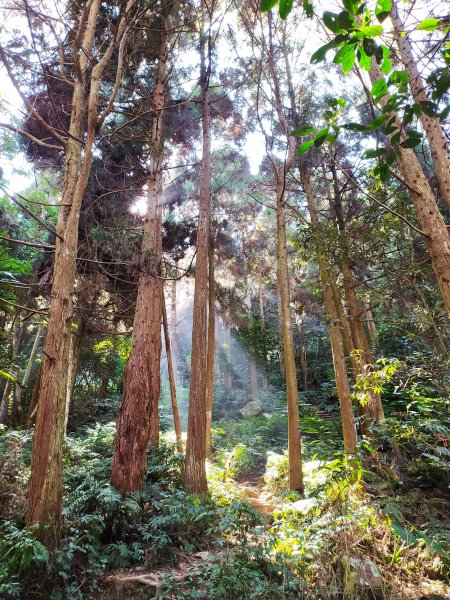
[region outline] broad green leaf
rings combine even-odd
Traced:
[[[432,31],[436,30],[439,26],[440,25],[440,21],[436,18],[428,18],[421,22],[417,27],[418,30],[431,31]]]
[[[279,0],[279,11],[280,17],[285,20],[292,10],[293,6],[293,0]]]
[[[331,49],[335,48],[339,46],[344,36],[337,36],[334,40],[319,48],[311,57],[310,61],[312,64],[316,64],[324,60],[327,52]]]
[[[315,128],[310,125],[309,125],[303,124],[305,125],[300,125],[293,130],[291,131],[291,135],[294,136],[302,136],[314,133],[315,129]]]
[[[370,93],[373,98],[377,101],[388,92],[387,82],[383,79],[379,79],[373,86]]]
[[[417,537],[412,531],[408,530],[403,527],[396,521],[391,521],[391,528],[393,533],[402,539],[408,544],[412,544],[417,541]]]
[[[336,55],[333,62],[336,64],[341,64],[345,74],[348,74],[352,68],[354,64],[356,56],[355,51],[356,44],[347,44],[340,49]]]
[[[309,1],[311,0],[303,0],[302,6],[305,13],[308,18],[312,18],[314,14],[313,4]]]
[[[437,104],[431,101],[426,100],[424,101],[420,101],[419,104],[421,111],[426,115],[431,117],[435,117],[437,116],[438,108]]]
[[[369,149],[364,152],[362,156],[365,159],[379,158],[384,152],[384,151],[383,147],[378,149]]]
[[[381,22],[385,20],[388,17],[392,7],[392,0],[377,0],[377,2],[375,10],[375,14],[378,20]]]
[[[367,71],[369,71],[371,67],[371,59],[366,53],[363,46],[358,47],[358,60],[359,66],[363,69]]]
[[[328,11],[327,11],[323,13],[323,21],[325,25],[328,29],[334,33],[338,33],[341,29],[339,22],[339,15],[336,14]]]
[[[367,132],[367,127],[359,123],[352,122],[350,123],[344,124],[342,127],[345,129],[352,131],[365,132]]]
[[[260,8],[261,12],[266,12],[273,8],[273,7],[277,4],[278,0],[260,0]]]
[[[368,26],[364,26],[358,29],[358,33],[362,34],[365,37],[371,38],[379,36],[383,31],[383,27],[380,25],[372,25]]]
[[[296,156],[299,156],[303,154],[314,144],[314,140],[309,140],[305,142],[297,149]]]
[[[403,141],[400,145],[404,148],[413,148],[422,142],[422,135],[418,132],[409,132],[409,135],[407,139]]]

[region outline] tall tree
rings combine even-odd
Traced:
[[[104,28],[99,32],[100,0],[93,0],[80,9],[74,9],[74,29],[69,44],[72,53],[65,63],[64,49],[61,45],[62,69],[58,76],[73,89],[69,125],[67,135],[59,127],[46,122],[21,89],[14,69],[4,49],[0,47],[0,56],[32,119],[46,131],[51,143],[37,139],[37,143],[64,152],[63,187],[56,230],[56,245],[48,323],[40,377],[39,399],[33,443],[31,476],[29,488],[28,523],[41,523],[41,537],[52,548],[58,543],[61,518],[62,484],[62,452],[70,341],[73,305],[72,298],[75,281],[79,216],[84,193],[88,183],[97,131],[110,112],[120,87],[125,43],[132,24],[136,0],[118,3],[119,16],[109,37],[99,50],[93,51],[98,35],[104,36],[106,32]],[[113,54],[117,55],[115,82],[112,87],[110,98],[100,114],[100,86]],[[69,78],[69,60],[74,67]]]
[[[202,7],[200,42],[200,78],[202,121],[202,154],[197,243],[192,335],[191,372],[186,453],[185,484],[188,490],[195,493],[206,493],[207,487],[205,464],[206,456],[206,415],[207,411],[206,398],[207,347],[208,265],[208,254],[211,213],[211,134],[209,92],[209,82],[211,70],[212,48],[213,41],[211,27],[214,2],[210,4],[203,0]]]
[[[162,8],[158,19],[159,43],[156,74],[151,107],[153,114],[151,130],[149,137],[150,151],[150,172],[147,184],[147,207],[141,248],[141,270],[138,287],[130,355],[124,371],[124,393],[118,414],[111,475],[111,484],[122,493],[141,489],[147,463],[147,447],[149,443],[156,444],[159,438],[158,405],[160,390],[161,327],[163,315],[163,290],[161,277],[163,185],[162,180],[163,158],[163,116],[168,75],[167,66],[170,35],[170,13],[174,3],[169,3]]]

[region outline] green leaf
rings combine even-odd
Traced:
[[[285,20],[292,10],[293,6],[293,0],[279,0],[279,11],[280,17]]]
[[[417,540],[417,538],[413,532],[404,528],[396,521],[391,521],[391,528],[394,534],[402,539],[409,544],[414,544]]]
[[[260,8],[261,12],[267,12],[271,9],[277,4],[278,0],[260,0]]]
[[[375,14],[377,18],[380,22],[382,22],[388,17],[392,7],[392,0],[377,0],[377,2],[375,10]]]
[[[436,117],[437,115],[438,108],[437,104],[431,101],[425,100],[427,101],[420,101],[419,104],[421,111],[422,112],[426,115],[432,117]]]
[[[380,25],[372,25],[368,26],[364,26],[359,28],[357,31],[365,37],[370,38],[376,37],[380,35],[383,31],[383,27]]]
[[[353,131],[363,132],[367,132],[367,127],[359,123],[352,122],[350,123],[344,124],[342,127],[345,129]]]
[[[296,153],[296,156],[299,156],[303,154],[314,144],[314,140],[308,140],[302,144],[298,149]]]
[[[370,93],[373,98],[377,101],[388,92],[387,82],[383,79],[379,79],[373,86]]]
[[[413,131],[409,133],[409,137],[400,144],[403,148],[413,148],[419,144],[420,144],[422,140],[422,136],[419,132]]]
[[[347,44],[340,49],[336,55],[333,62],[336,64],[341,64],[345,74],[348,74],[352,68],[354,64],[356,56],[355,51],[356,44]]]
[[[436,18],[428,18],[421,22],[417,27],[418,30],[431,31],[432,31],[436,30],[439,26],[440,25],[440,21]]]
[[[312,18],[314,14],[313,4],[309,1],[311,0],[303,0],[302,4],[304,12],[308,18]]]
[[[343,0],[342,2],[344,6],[350,13],[354,13],[358,6],[359,2],[357,0],[356,2],[352,0]]]
[[[365,159],[379,158],[384,152],[384,151],[383,147],[378,149],[369,149],[364,152],[362,156]]]
[[[328,43],[321,47],[316,51],[312,54],[310,61],[313,65],[323,61],[325,59],[326,53],[330,50],[339,46],[344,36],[337,36],[334,40]]]
[[[367,71],[370,71],[371,65],[371,59],[366,53],[363,46],[360,46],[357,53],[359,66],[363,69]]]
[[[374,40],[370,38],[364,38],[363,43],[363,48],[367,56],[371,57],[375,55],[378,46]]]
[[[300,125],[293,130],[291,131],[291,135],[294,136],[304,136],[315,132],[315,128],[310,125],[302,124],[304,125]]]
[[[334,33],[341,31],[341,28],[339,22],[339,15],[336,14],[328,11],[327,11],[323,13],[323,17],[322,18],[325,25],[328,29]]]

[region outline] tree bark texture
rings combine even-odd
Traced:
[[[340,324],[333,291],[333,277],[329,272],[325,259],[321,258],[319,262],[319,268],[321,284],[324,297],[324,304],[332,352],[336,384],[339,400],[343,433],[344,451],[349,454],[355,454],[357,439],[350,389],[348,381],[343,341],[340,329]],[[313,226],[319,223],[318,211],[315,202],[308,169],[304,167],[301,170],[301,179],[307,202],[311,220]]]
[[[203,144],[199,207],[193,317],[192,336],[191,373],[186,452],[185,481],[186,490],[193,493],[207,493],[207,485],[205,464],[206,458],[206,411],[207,328],[208,278],[208,254],[211,214],[211,137],[209,91],[209,78],[211,63],[211,39],[208,40],[208,47],[203,23],[200,42],[201,67],[200,84],[202,95],[202,140]],[[204,22],[207,8],[204,3]]]
[[[275,59],[272,35],[272,16],[269,11],[268,16],[269,33],[268,46],[268,63],[274,97],[274,105],[280,126],[287,143],[287,149],[284,161],[279,167],[275,168],[276,186],[277,237],[278,251],[278,287],[279,293],[284,360],[288,410],[288,445],[289,467],[289,484],[291,489],[303,492],[303,481],[299,411],[298,391],[290,300],[288,264],[286,233],[286,201],[285,196],[286,176],[293,163],[295,154],[295,140],[290,134],[290,127],[284,111]]]
[[[421,229],[424,235],[433,268],[448,314],[450,314],[450,239],[448,231],[437,205],[434,195],[420,163],[416,155],[412,149],[398,146],[397,162],[404,181],[410,193]],[[380,69],[373,58],[370,73],[371,84],[376,83],[382,76]],[[401,130],[401,123],[396,112],[390,115],[394,118],[393,125],[397,131]],[[386,105],[391,96],[387,94],[379,100],[382,107]],[[402,132],[400,143],[406,139]],[[393,133],[388,136],[392,138]]]
[[[96,64],[92,67],[91,53],[93,48],[100,5],[100,0],[92,0],[81,14],[79,25],[73,44],[73,57],[77,68],[73,91],[70,125],[65,150],[64,179],[60,210],[56,228],[57,233],[52,285],[47,330],[41,367],[39,397],[32,452],[32,459],[27,524],[38,523],[42,525],[40,535],[43,542],[52,548],[58,544],[62,506],[62,456],[69,355],[76,267],[79,215],[91,167],[94,142],[98,124],[98,106],[101,78],[113,52],[124,37],[128,22],[128,13],[135,1],[130,0],[118,22],[114,38]]]
[[[147,465],[147,448],[149,444],[157,444],[159,439],[158,405],[160,390],[161,327],[163,315],[163,288],[160,276],[162,253],[162,218],[163,196],[162,176],[163,144],[162,132],[167,76],[167,62],[168,34],[162,30],[160,41],[157,73],[155,86],[152,96],[154,115],[150,139],[152,154],[148,187],[148,200],[141,251],[141,273],[139,279],[130,355],[124,371],[124,393],[117,417],[111,477],[111,483],[120,493],[141,490]]]
[[[167,316],[165,299],[163,296],[162,301],[163,327],[164,331],[167,361],[172,410],[174,425],[174,429],[176,438],[177,450],[179,453],[183,453],[181,426],[177,398],[175,378],[172,357],[172,351]]]
[[[208,283],[208,327],[207,350],[206,398],[206,457],[212,456],[212,439],[211,432],[214,385],[214,378],[216,335],[216,292],[215,279],[214,256],[214,248],[211,234],[211,238],[208,257],[209,264]]]
[[[422,112],[419,118],[427,139],[441,193],[447,207],[450,213],[450,155],[446,137],[438,118],[433,116],[430,116]],[[409,77],[409,85],[413,98],[416,103],[424,102],[429,100],[426,91],[425,83],[421,77],[413,54],[412,47],[400,15],[398,9],[397,3],[393,0],[391,12],[390,16],[394,29],[397,45],[399,49],[401,61]]]

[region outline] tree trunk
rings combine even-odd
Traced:
[[[173,366],[172,357],[171,341],[170,339],[166,307],[165,298],[163,295],[162,302],[162,308],[163,324],[165,340],[166,351],[168,371],[171,399],[171,403],[175,434],[176,438],[177,450],[179,453],[183,453],[181,426],[176,391],[176,386]]]
[[[202,95],[202,125],[203,147],[199,208],[194,300],[192,334],[191,377],[186,452],[185,484],[188,491],[194,493],[207,493],[207,485],[205,465],[206,457],[206,385],[207,351],[208,253],[211,213],[211,138],[209,92],[209,75],[211,67],[211,44],[206,48],[206,37],[204,28],[207,6],[203,3],[203,21],[200,42],[200,55],[201,63],[200,84]]]
[[[111,483],[120,493],[141,490],[147,465],[147,448],[149,443],[157,445],[159,438],[158,405],[160,390],[161,333],[163,292],[162,281],[159,277],[162,257],[162,218],[163,196],[162,176],[163,140],[162,136],[163,116],[167,78],[167,64],[168,34],[161,30],[156,82],[152,96],[155,113],[150,137],[152,150],[150,173],[148,181],[148,202],[143,234],[141,253],[141,274],[139,279],[130,355],[124,371],[124,392],[117,418],[111,476]]]
[[[175,385],[177,384],[178,378],[178,353],[179,355],[177,332],[177,280],[173,279],[171,282],[171,305],[170,328],[171,355],[173,370],[173,374]],[[178,268],[178,260],[174,263]]]
[[[259,287],[259,306],[260,322],[260,326],[261,334],[264,340],[264,354],[262,362],[262,387],[265,391],[268,389],[267,374],[267,358],[265,342],[265,318],[264,305],[263,288],[260,280]]]
[[[16,406],[20,408],[17,415],[17,422],[23,422],[22,393],[27,388],[32,371],[35,365],[40,343],[43,335],[44,329],[42,322],[38,326],[32,348],[27,365],[27,366],[20,385],[16,384],[15,399]]]
[[[445,134],[441,125],[437,117],[430,116],[422,112],[420,115],[420,122],[427,138],[441,193],[449,212],[450,212],[450,155]],[[406,71],[409,76],[409,86],[415,103],[425,102],[429,100],[427,96],[425,84],[419,73],[412,49],[410,41],[399,13],[397,3],[393,0],[391,12],[390,16],[394,29],[396,41],[400,52],[400,58]]]
[[[307,361],[305,347],[303,338],[302,327],[302,320],[301,316],[298,316],[296,321],[297,323],[297,331],[299,343],[299,351],[300,361],[302,380],[302,387],[303,391],[307,391],[308,387],[307,382]]]
[[[347,255],[348,249],[344,248],[343,256],[340,260],[340,264],[344,282],[344,291],[350,318],[349,323],[352,336],[353,348],[360,353],[353,356],[353,364],[362,377],[367,376],[375,367],[371,354],[366,334],[362,323],[361,312],[356,295],[352,269]],[[363,415],[361,422],[361,430],[368,435],[370,426],[374,420],[379,422],[385,419],[380,393],[372,390],[368,392],[369,401],[361,407]],[[336,219],[338,229],[345,238],[346,232],[345,222],[342,209],[341,194],[335,166],[331,165],[334,194],[330,197],[330,205]]]
[[[376,325],[374,320],[373,315],[369,302],[365,302],[365,313],[368,331],[372,343],[375,344],[377,343],[377,332]]]
[[[286,176],[293,163],[295,154],[295,140],[290,134],[290,127],[285,114],[280,89],[278,73],[275,63],[272,26],[272,15],[269,11],[268,16],[269,33],[268,56],[268,64],[273,87],[275,108],[281,129],[286,139],[287,147],[284,163],[274,169],[276,180],[277,241],[278,247],[278,287],[279,293],[284,359],[284,365],[287,393],[288,415],[289,484],[291,489],[303,492],[303,482],[298,392],[291,312],[286,234],[285,192],[286,184]]]
[[[81,314],[76,332],[72,330],[69,352],[68,374],[66,394],[65,416],[64,425],[64,435],[67,436],[67,424],[77,376],[82,345],[83,343],[86,326],[86,321]]]
[[[216,306],[216,291],[215,280],[214,257],[214,249],[211,238],[208,257],[209,263],[208,309],[208,328],[207,351],[206,397],[206,456],[209,457],[212,455],[212,441],[211,432],[213,403],[214,381],[215,352]]]
[[[340,408],[343,433],[344,451],[349,454],[355,454],[357,439],[350,389],[347,376],[343,343],[340,328],[340,324],[335,302],[332,279],[325,261],[322,257],[319,261],[319,269],[324,301],[327,323],[332,351],[335,376]],[[319,223],[318,213],[315,202],[309,172],[304,166],[301,170],[301,179],[307,201],[311,222],[313,226]]]
[[[421,229],[424,235],[434,271],[448,315],[450,313],[450,238],[446,226],[438,208],[437,203],[419,160],[413,150],[409,148],[404,148],[397,145],[398,155],[396,159],[404,181],[410,193]],[[373,58],[370,73],[370,78],[373,85],[383,77],[376,62]],[[391,127],[401,131],[401,123],[396,113],[391,113],[385,119],[395,117]],[[385,107],[390,98],[390,94],[386,94],[380,100],[381,107]],[[402,132],[400,143],[406,139]],[[388,135],[392,139],[394,132]]]
[[[91,167],[94,141],[98,124],[98,106],[101,78],[114,50],[123,39],[128,23],[129,12],[135,0],[130,0],[118,22],[114,38],[97,63],[92,67],[92,50],[95,36],[100,0],[93,0],[88,6],[88,14],[82,16],[79,31],[74,41],[73,52],[77,65],[72,102],[70,126],[65,151],[64,179],[60,210],[56,228],[57,233],[52,288],[46,337],[41,370],[39,398],[35,430],[33,438],[32,459],[27,523],[41,523],[40,538],[52,549],[58,544],[61,519],[62,501],[62,455],[69,352],[73,306],[72,296],[74,291],[80,210]]]

